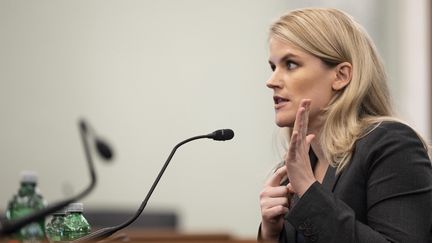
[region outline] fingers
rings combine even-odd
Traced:
[[[260,204],[263,218],[267,220],[274,219],[288,212],[289,202],[289,189],[285,186],[280,185],[281,181],[287,176],[287,171],[286,166],[282,166],[270,177],[260,194]]]
[[[286,186],[287,188],[289,193],[291,194],[295,194],[294,188],[293,188],[291,183],[290,183]]]
[[[290,142],[287,154],[287,158],[285,162],[286,163],[291,160],[295,159],[299,143],[300,143],[299,138],[299,132],[297,131],[293,131]]]
[[[289,210],[287,207],[280,205],[272,207],[263,209],[261,212],[263,220],[272,221],[274,221],[278,219],[278,217],[279,217],[286,214]]]
[[[302,99],[300,103],[298,111],[297,110],[293,131],[299,131],[301,135],[305,137],[307,133],[308,127],[309,114],[311,101],[310,99]]]
[[[280,186],[280,184],[285,177],[287,177],[287,170],[285,166],[283,166],[281,167],[275,171],[275,173],[266,181],[265,186],[271,186],[273,187]]]
[[[286,196],[284,197],[279,197],[273,198],[267,197],[262,199],[260,202],[262,208],[270,208],[275,207],[280,205],[288,208],[289,204],[289,201],[287,197]]]
[[[296,114],[296,118],[287,153],[285,164],[287,168],[290,183],[287,187],[290,193],[294,193],[299,195],[304,191],[305,185],[309,183],[314,178],[312,169],[310,164],[309,153],[310,147],[315,135],[313,134],[308,134],[308,128],[309,116],[311,100],[307,99],[303,99],[300,103],[298,110]]]
[[[305,110],[305,107],[302,106],[303,102],[301,102],[297,111],[295,120],[294,124],[293,131],[300,131],[300,130],[302,123],[302,117]]]
[[[270,177],[260,194],[260,202],[262,219],[261,232],[263,239],[276,239],[283,227],[284,217],[283,217],[289,210],[290,199],[290,195],[288,187],[280,185],[281,181],[287,176],[287,170],[286,166],[282,166]]]
[[[302,137],[306,137],[307,135],[308,129],[308,125],[310,109],[311,101],[310,99],[305,99],[307,100],[303,100],[304,102],[305,111],[303,113],[302,122],[301,133]]]
[[[310,146],[310,145],[312,141],[315,137],[315,136],[314,134],[310,134],[306,136],[306,142],[307,150],[309,150]]]
[[[280,217],[288,212],[290,200],[288,192],[289,192],[287,186],[280,186],[276,187],[265,187],[263,191],[261,192],[260,197],[260,202],[261,212],[263,220],[272,222],[273,221],[277,221],[279,217]]]
[[[269,197],[271,198],[282,197],[286,197],[286,196],[289,192],[288,188],[285,186],[281,186],[275,187],[267,186],[261,191],[260,196],[261,199]]]
[[[287,155],[287,158],[294,159],[296,155],[297,150],[301,148],[305,148],[300,146],[306,145],[306,150],[309,150],[310,144],[315,136],[313,135],[308,135],[308,125],[310,108],[311,100],[309,99],[303,99],[300,104],[298,110],[296,114],[296,118],[293,131],[291,137],[290,143]]]

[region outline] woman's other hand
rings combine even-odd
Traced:
[[[282,181],[287,178],[287,170],[286,166],[281,166],[267,181],[263,189],[260,194],[260,202],[262,219],[261,230],[261,238],[264,240],[277,240],[280,233],[283,227],[284,220],[284,216],[288,211],[290,200],[292,193],[286,185],[281,185]]]

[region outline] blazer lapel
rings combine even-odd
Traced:
[[[333,192],[336,185],[340,177],[340,176],[343,172],[336,174],[336,168],[333,167],[329,165],[327,169],[326,173],[323,179],[322,186],[327,190],[331,192]],[[309,152],[309,156],[311,164],[312,169],[314,170],[318,159],[312,149],[310,149]]]
[[[334,190],[338,182],[343,171],[337,174],[336,173],[336,168],[333,167],[329,165],[329,166],[326,172],[325,176],[323,180],[322,187],[331,192],[334,192]]]

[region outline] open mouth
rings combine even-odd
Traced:
[[[288,102],[289,100],[290,99],[286,99],[278,96],[274,96],[273,99],[275,104],[277,105],[281,103]]]

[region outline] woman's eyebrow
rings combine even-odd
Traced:
[[[281,62],[284,62],[289,59],[294,58],[298,58],[299,56],[292,53],[289,53],[285,55],[281,58]]]
[[[284,62],[289,59],[292,58],[298,58],[299,56],[295,54],[291,53],[288,53],[284,55],[280,60],[280,62]],[[270,59],[268,62],[273,65],[274,64]]]

